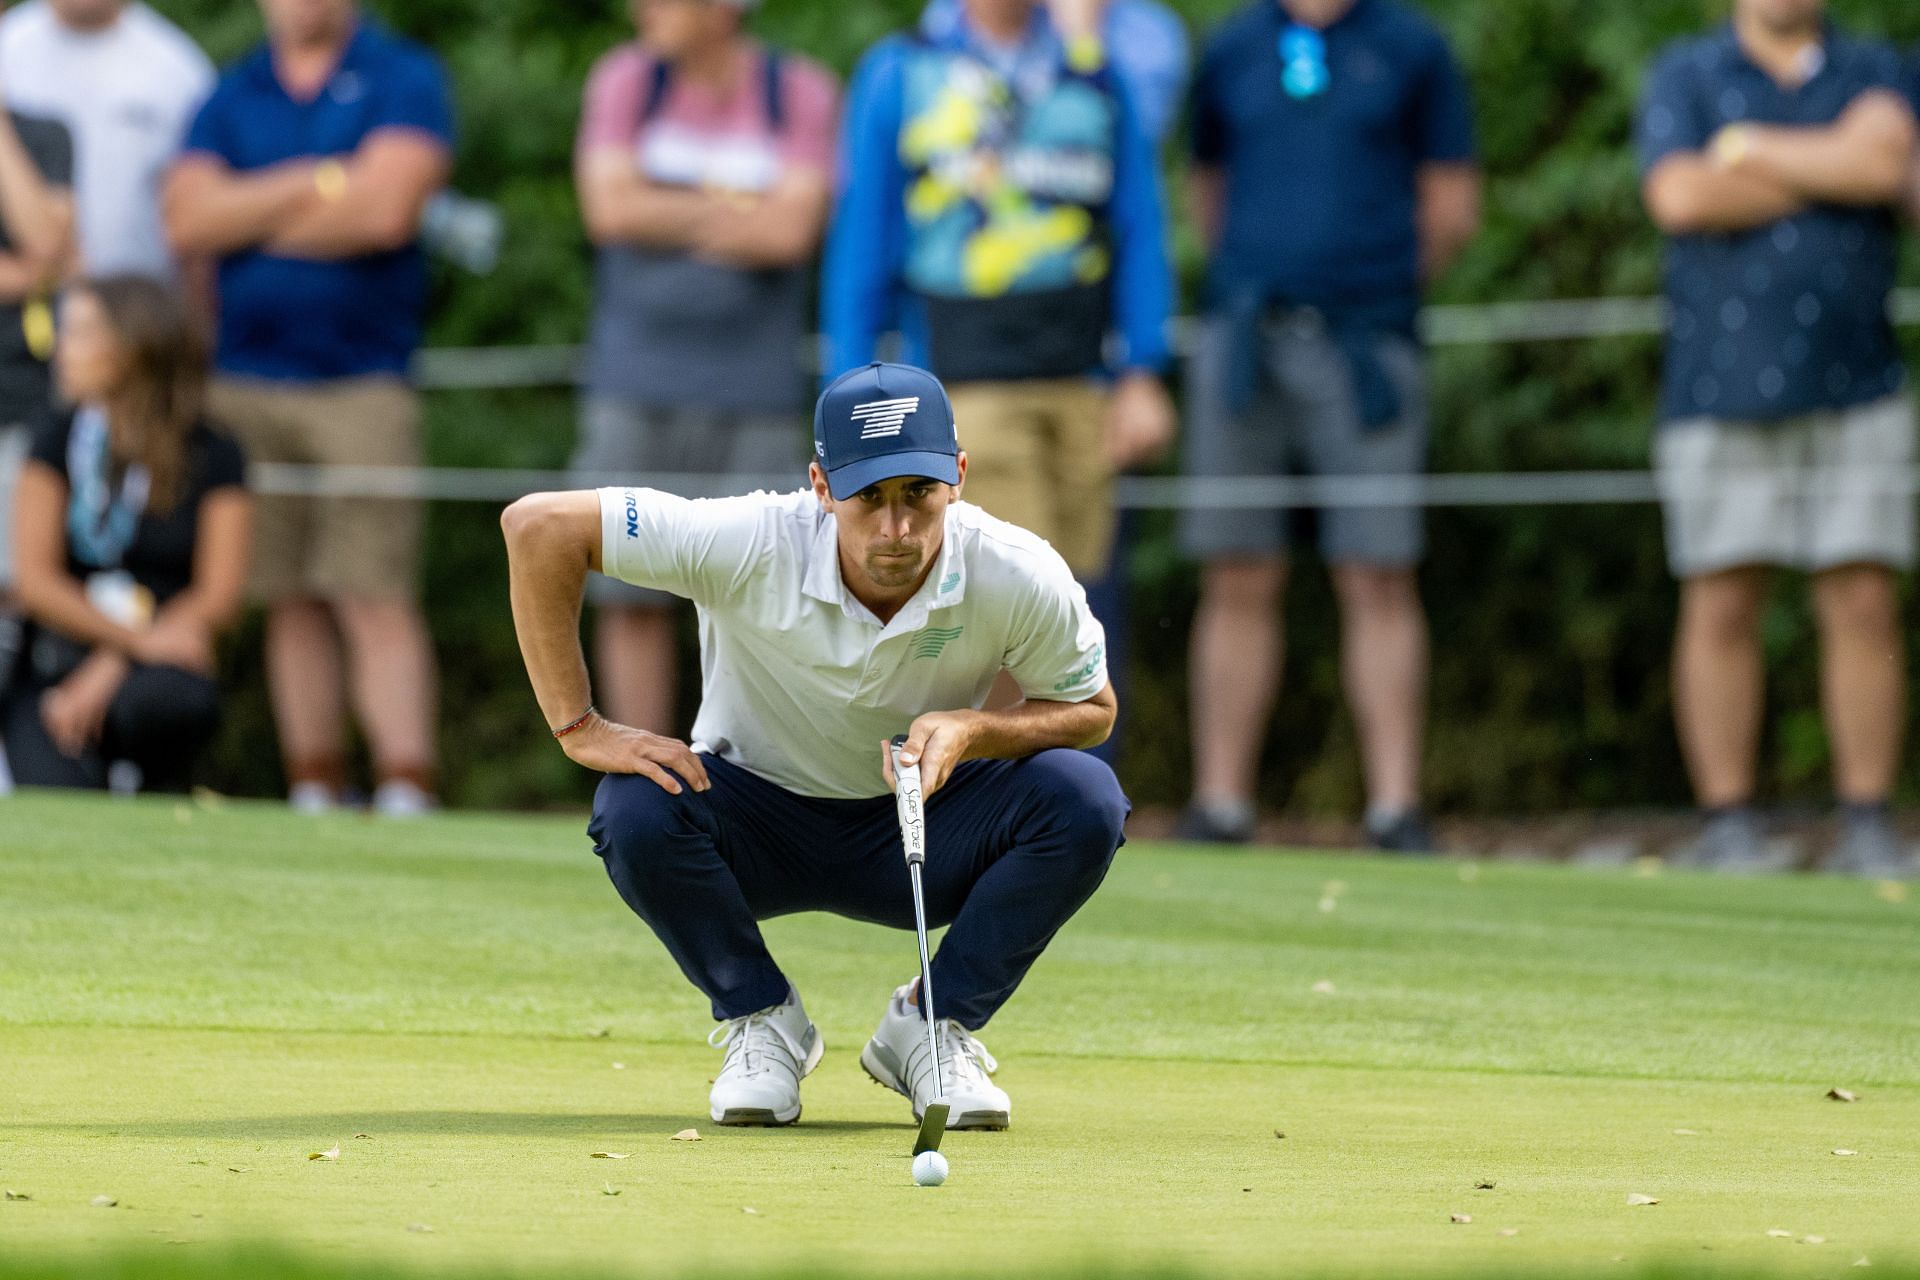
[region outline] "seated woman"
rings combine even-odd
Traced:
[[[17,600],[30,622],[10,685],[0,677],[0,728],[14,781],[27,786],[85,787],[128,786],[183,787],[194,759],[217,728],[219,703],[214,674],[214,638],[233,621],[242,601],[253,515],[240,448],[201,417],[207,360],[198,329],[175,292],[157,280],[114,276],[75,284],[63,299],[54,366],[61,399],[75,407],[39,431],[17,487],[14,516]]]

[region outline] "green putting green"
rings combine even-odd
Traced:
[[[984,1038],[1016,1109],[1009,1133],[949,1135],[952,1179],[937,1191],[911,1185],[909,1109],[862,1074],[856,1056],[891,989],[917,969],[912,936],[815,916],[772,921],[765,931],[827,1038],[801,1125],[780,1131],[716,1129],[704,1109],[716,1066],[705,1005],[609,887],[575,820],[453,815],[404,825],[221,803],[119,803],[38,795],[0,803],[0,1188],[31,1198],[0,1201],[0,1275],[262,1274],[235,1246],[266,1246],[314,1277],[370,1266],[476,1274],[1055,1274],[1111,1268],[1204,1275],[1616,1275],[1645,1266],[1705,1274],[1837,1275],[1864,1256],[1882,1276],[1920,1259],[1920,894],[1833,878],[1732,881],[1680,874],[1230,852],[1135,844]]]

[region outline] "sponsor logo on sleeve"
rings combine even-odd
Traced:
[[[1052,687],[1055,693],[1067,692],[1091,678],[1099,668],[1104,656],[1104,646],[1096,646],[1089,661]]]
[[[632,490],[626,490],[625,495],[625,527],[626,537],[630,539],[637,539],[639,535],[639,515],[637,497]]]

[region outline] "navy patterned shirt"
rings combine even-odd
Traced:
[[[1662,418],[1770,421],[1853,406],[1894,394],[1903,386],[1904,370],[1886,307],[1896,268],[1897,210],[1822,204],[1768,225],[1740,232],[1680,235],[1669,240],[1665,288],[1672,312],[1666,352]],[[1704,150],[1720,127],[1737,122],[1815,128],[1833,123],[1862,94],[1875,89],[1902,90],[1905,72],[1896,49],[1828,29],[1814,74],[1797,89],[1784,88],[1747,57],[1730,26],[1671,46],[1655,62],[1644,91],[1636,134],[1643,174],[1673,153]]]

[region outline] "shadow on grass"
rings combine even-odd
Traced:
[[[639,1132],[669,1135],[691,1126],[708,1133],[734,1131],[711,1124],[706,1116],[633,1113],[590,1114],[437,1110],[405,1110],[250,1116],[240,1115],[194,1120],[100,1122],[52,1126],[0,1122],[0,1130],[42,1130],[53,1126],[67,1133],[160,1138],[309,1140],[318,1135],[365,1132],[376,1139],[382,1135],[592,1138]],[[775,1128],[747,1128],[745,1132],[786,1140],[853,1132],[896,1132],[910,1136],[915,1128],[908,1123],[844,1120],[809,1120],[800,1124]]]

